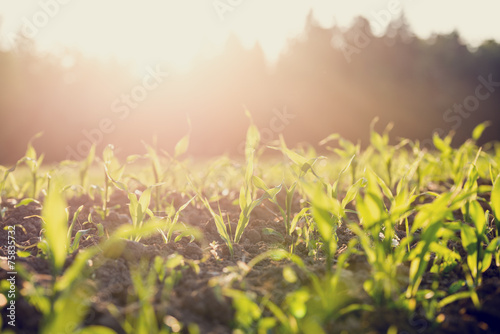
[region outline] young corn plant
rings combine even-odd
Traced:
[[[140,333],[167,334],[171,333],[170,328],[162,321],[158,321],[154,306],[154,301],[157,290],[156,284],[158,277],[154,269],[142,262],[141,265],[131,268],[131,277],[135,295],[128,303],[136,306],[133,311],[133,317],[129,313],[122,325],[126,333]],[[121,315],[119,311],[112,307],[112,313],[116,313],[117,318]],[[181,324],[177,322],[175,330],[178,332],[181,328]]]
[[[12,174],[20,164],[22,164],[25,160],[25,158],[21,158],[23,159],[18,160],[15,165],[8,169],[2,166],[0,166],[0,170],[2,173],[2,177],[0,180],[0,219],[3,219],[4,215],[6,209],[3,206],[3,199],[6,194],[7,194],[5,190],[6,189],[6,185],[9,180],[10,177],[11,179],[11,186],[17,194],[20,190],[15,181],[12,180],[13,174]]]
[[[407,299],[414,299],[417,295],[420,284],[429,262],[431,252],[438,250],[437,254],[442,253],[441,258],[451,257],[457,261],[461,260],[459,256],[453,254],[454,252],[449,249],[445,250],[440,241],[443,237],[443,244],[450,235],[449,231],[455,230],[453,211],[457,210],[466,205],[467,201],[476,193],[473,191],[463,191],[463,189],[455,188],[454,191],[450,191],[435,195],[434,201],[420,206],[409,233],[413,234],[416,230],[421,230],[420,237],[420,241],[413,247],[408,255],[407,260],[411,262],[410,267],[409,278],[410,282],[406,294]]]
[[[353,184],[356,180],[356,173],[358,165],[358,160],[354,157],[360,157],[361,153],[361,145],[359,141],[355,144],[343,138],[338,134],[332,134],[320,141],[319,145],[324,145],[332,141],[337,140],[341,148],[333,148],[329,146],[326,146],[326,149],[337,154],[342,158],[346,160],[350,160],[352,165],[351,170],[351,181]]]
[[[234,285],[243,285],[246,277],[258,263],[267,259],[275,261],[289,260],[294,263],[307,273],[310,273],[300,257],[289,253],[282,249],[273,249],[258,255],[247,263],[239,261],[235,266],[226,267],[224,271],[226,275],[217,276],[210,280],[209,285],[214,288],[219,295],[231,298],[233,306],[235,310],[234,327],[238,330],[247,333],[266,333],[276,327],[279,320],[282,324],[281,328],[285,328],[285,332],[293,333],[298,331],[292,330],[295,326],[289,326],[289,321],[293,321],[292,317],[287,317],[274,303],[270,301],[268,296],[260,298],[254,293],[249,291],[245,292],[234,288]],[[289,270],[284,270],[284,277],[289,273],[289,277],[295,275],[292,269],[288,267]],[[266,316],[266,308],[276,317]]]
[[[465,222],[472,223],[472,227],[466,223],[463,223],[461,227],[461,236],[462,244],[467,253],[467,266],[470,272],[473,282],[473,287],[478,287],[482,282],[482,274],[490,267],[494,253],[497,252],[499,245],[500,245],[498,236],[490,241],[487,239],[487,225],[489,214],[488,210],[485,213],[480,204],[476,199],[467,203],[466,208],[467,213]]]
[[[364,282],[364,289],[374,300],[377,305],[393,301],[395,293],[397,290],[396,267],[402,260],[399,255],[392,252],[393,248],[394,228],[392,219],[383,201],[383,195],[380,189],[376,174],[368,170],[365,174],[367,180],[367,184],[364,196],[359,193],[356,202],[356,207],[362,228],[356,223],[351,223],[349,226],[358,237],[367,259],[373,270],[372,277]]]
[[[128,197],[130,202],[129,205],[129,210],[132,221],[133,228],[141,228],[147,215],[151,217],[154,216],[149,207],[151,196],[152,187],[148,187],[145,191],[144,189],[138,200],[136,193],[128,193]],[[135,241],[138,241],[137,236]]]
[[[370,142],[373,148],[377,150],[380,157],[385,168],[384,172],[387,177],[386,182],[390,187],[393,179],[391,171],[393,158],[396,148],[389,145],[389,133],[393,126],[390,122],[386,127],[382,135],[375,131],[374,127],[378,120],[378,117],[371,122],[370,127]]]
[[[90,258],[95,255],[97,250],[87,250],[78,255],[73,263],[59,280],[58,277],[61,273],[67,256],[72,250],[70,246],[71,232],[81,207],[76,212],[70,229],[68,229],[68,216],[60,182],[56,179],[51,183],[44,201],[41,216],[44,228],[43,241],[39,242],[38,246],[48,257],[52,273],[51,287],[47,294],[32,284],[28,285],[33,291],[28,296],[38,295],[38,297],[31,300],[44,316],[44,320],[41,333],[49,333],[60,332],[63,328],[67,331],[68,319],[75,329],[85,313],[71,311],[72,315],[68,314],[67,310],[73,310],[77,307],[84,311],[89,305],[81,302],[88,298],[87,291],[81,281],[81,272]],[[33,278],[28,281],[33,282]]]
[[[101,201],[101,206],[95,209],[101,215],[101,219],[104,220],[108,216],[110,211],[109,204],[113,182],[117,182],[120,180],[125,168],[125,165],[121,165],[118,160],[114,155],[114,148],[112,145],[108,145],[103,152],[104,181],[104,187],[101,187],[94,185],[90,187],[94,189],[100,193]]]
[[[118,189],[125,192],[127,194],[129,201],[129,211],[132,223],[132,227],[135,229],[141,229],[147,217],[155,220],[156,218],[153,213],[149,207],[150,205],[152,189],[156,186],[150,186],[145,189],[142,193],[138,191],[132,192],[128,188],[124,183],[117,180],[113,178],[112,174],[107,173],[107,176],[112,184]],[[138,235],[134,237],[134,241],[138,242],[142,237]]]
[[[75,258],[73,262],[65,271],[63,275],[52,281],[50,287],[44,287],[37,282],[37,275],[34,275],[25,270],[21,269],[20,273],[25,282],[23,288],[20,292],[26,300],[38,310],[41,314],[43,319],[38,333],[46,334],[57,333],[107,333],[105,327],[97,326],[93,326],[83,331],[81,325],[91,305],[89,298],[96,293],[89,281],[90,271],[88,265],[88,261],[97,254],[98,248],[89,248],[79,253]]]
[[[461,180],[463,171],[464,162],[460,155],[455,155],[455,159],[453,159],[453,155],[454,151],[451,145],[452,140],[455,132],[451,132],[445,137],[441,139],[437,133],[433,133],[433,143],[436,148],[440,152],[438,161],[436,161],[436,165],[440,168],[440,172],[436,176],[440,178],[442,181],[446,181],[444,179],[450,170],[452,171],[451,176],[456,185],[458,180]]]
[[[82,230],[78,230],[75,234],[74,240],[70,240],[72,239],[72,235],[76,221],[82,210],[84,206],[82,204],[76,211],[73,216],[72,221],[69,227],[67,232],[67,236],[69,247],[68,254],[72,254],[78,249],[80,242],[81,238],[83,237],[91,232],[91,229]],[[68,222],[69,220],[69,212],[66,208],[67,220]]]
[[[48,256],[54,277],[61,273],[69,248],[69,240],[68,235],[71,235],[68,229],[68,217],[66,209],[67,204],[61,192],[62,189],[59,184],[58,180],[54,180],[51,184],[44,201],[41,216],[43,224],[44,236],[44,241],[37,246],[42,249]]]
[[[255,327],[264,331],[260,326],[277,333],[324,333],[327,328],[331,329],[336,319],[351,312],[363,310],[370,311],[374,308],[368,305],[356,304],[352,301],[356,298],[356,288],[345,279],[351,276],[344,270],[347,265],[347,259],[354,250],[357,242],[354,238],[349,243],[346,250],[338,257],[335,270],[323,276],[318,275],[307,267],[300,257],[280,249],[272,250],[262,254],[253,259],[247,265],[240,263],[238,268],[230,271],[233,278],[241,280],[256,264],[263,259],[268,258],[274,261],[288,260],[295,265],[297,270],[288,265],[283,268],[283,280],[288,284],[295,284],[299,281],[296,270],[302,272],[307,278],[310,283],[288,293],[279,307],[267,297],[262,298],[260,305],[255,302],[256,298],[246,294],[246,298],[242,297],[241,293],[229,295],[233,298],[233,304],[251,304],[251,313],[242,315],[247,326],[253,323]],[[273,317],[262,318],[262,308],[266,309]],[[243,298],[243,302],[237,299]]]
[[[42,313],[43,319],[40,332],[45,334],[69,332],[83,334],[105,334],[110,333],[108,328],[96,325],[82,328],[82,323],[91,305],[89,298],[96,293],[95,289],[92,284],[88,284],[90,275],[93,272],[89,266],[89,261],[98,254],[102,252],[109,255],[119,255],[124,246],[123,239],[147,236],[156,233],[158,229],[165,228],[165,223],[156,221],[141,227],[134,227],[130,225],[124,225],[119,228],[107,239],[98,245],[79,251],[73,262],[64,272],[61,276],[54,274],[51,286],[46,289],[37,284],[35,276],[23,271],[23,276],[27,284],[21,293],[25,293],[24,297]],[[60,197],[60,192],[53,193],[50,189],[42,212],[47,222],[51,222],[52,226],[49,235],[55,235],[57,227],[61,228],[65,216],[64,203]],[[56,259],[51,260],[55,272],[61,273],[62,266],[61,255]],[[52,254],[62,254],[61,242],[59,247],[49,244]],[[65,231],[60,230],[57,238],[62,238]]]
[[[333,265],[334,256],[337,250],[337,241],[336,230],[341,223],[341,219],[345,216],[345,212],[342,207],[340,202],[335,198],[325,191],[323,185],[319,183],[312,184],[304,183],[302,185],[307,195],[311,208],[310,210],[323,244],[323,248],[326,258],[326,268],[327,272],[331,272]]]
[[[22,159],[28,167],[30,172],[32,187],[31,198],[36,199],[38,195],[39,191],[39,187],[42,182],[42,178],[39,174],[39,170],[44,158],[44,153],[38,156],[36,151],[33,146],[32,143],[35,139],[40,137],[43,133],[38,133],[29,141],[28,145],[27,150],[23,159]]]
[[[166,212],[166,216],[165,218],[167,222],[168,227],[165,233],[162,229],[160,232],[166,244],[171,241],[174,231],[179,230],[183,232],[173,241],[177,242],[182,236],[190,235],[195,238],[195,235],[200,235],[195,230],[179,224],[179,220],[181,212],[191,204],[196,197],[197,196],[193,196],[177,210],[175,208],[172,203],[167,209]]]
[[[326,183],[315,171],[313,167],[316,162],[321,159],[326,159],[322,156],[313,158],[308,158],[292,150],[287,147],[284,138],[280,134],[280,147],[270,147],[270,148],[281,151],[284,156],[292,162],[292,167],[289,169],[295,179],[290,187],[285,185],[286,196],[285,199],[285,208],[281,207],[275,199],[270,201],[278,206],[284,221],[287,235],[291,235],[295,230],[298,220],[304,217],[308,209],[304,208],[292,219],[292,205],[294,196],[298,185],[305,184],[304,178],[309,172],[314,175],[324,186]],[[254,181],[255,186],[265,191],[265,196],[272,198],[282,189],[282,184],[274,188],[268,188],[260,178],[256,177],[255,176]]]
[[[231,256],[231,259],[234,255],[233,242],[231,235],[228,231],[225,224],[219,206],[219,214],[215,213],[207,199],[202,196],[200,198],[202,202],[205,207],[209,211],[211,215],[214,219],[218,233],[221,238],[227,246]],[[227,225],[230,226],[230,224]]]
[[[260,141],[260,134],[257,128],[253,123],[250,113],[246,110],[246,115],[252,121],[247,131],[245,150],[246,166],[244,182],[240,190],[239,199],[239,204],[241,211],[236,229],[234,241],[235,243],[239,243],[243,233],[250,221],[250,215],[254,208],[260,205],[265,198],[263,197],[255,199],[254,194],[254,186],[252,180],[254,172],[255,153]]]
[[[279,138],[280,143],[280,147],[269,147],[272,149],[281,151],[283,155],[287,158],[292,162],[292,166],[290,170],[294,176],[296,181],[300,180],[306,176],[310,172],[318,180],[323,184],[327,183],[318,175],[314,169],[314,164],[319,160],[327,159],[323,156],[309,158],[294,151],[288,148],[282,135],[281,134]]]

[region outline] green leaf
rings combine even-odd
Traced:
[[[478,241],[477,239],[476,232],[471,226],[464,224],[461,229],[461,236],[462,244],[464,248],[467,252],[469,254],[474,254],[478,251],[476,245]]]
[[[133,224],[134,224],[135,227],[137,223],[138,213],[138,209],[139,203],[137,199],[137,197],[134,193],[130,193],[128,194],[129,202],[129,210]]]
[[[484,272],[490,267],[493,257],[494,254],[498,254],[500,246],[500,237],[497,237],[492,240],[491,241],[487,247],[484,254],[483,255],[483,259],[481,265],[481,271]]]
[[[70,288],[77,281],[82,278],[82,273],[85,268],[88,264],[88,261],[100,251],[100,249],[96,247],[92,247],[79,252],[70,266],[65,271],[62,277],[56,282],[55,289],[57,291],[64,291]]]
[[[383,137],[378,133],[372,130],[370,140],[371,140],[371,144],[380,152],[385,152],[385,146],[386,144]]]
[[[447,305],[461,299],[471,298],[473,293],[475,292],[471,291],[464,291],[446,297],[441,300],[438,304],[438,308],[442,308]]]
[[[68,229],[67,235],[68,239],[71,238],[72,232],[77,219],[82,210],[83,210],[84,206],[85,205],[81,205],[75,212],[72,219],[72,222],[69,228]]]
[[[384,204],[381,198],[371,193],[367,193],[364,197],[358,196],[358,199],[356,207],[358,212],[360,216],[363,220],[363,226],[368,229],[372,227],[377,224],[382,224],[383,220],[387,218],[387,214],[385,210]]]
[[[500,175],[497,175],[497,176],[493,184],[493,187],[491,193],[490,201],[490,205],[497,221],[498,222],[500,222]]]
[[[434,133],[433,136],[433,142],[435,147],[444,154],[446,154],[450,153],[452,149],[451,148],[447,142],[445,140],[441,139],[437,133]]]
[[[305,207],[307,208],[302,208],[300,212],[299,213],[295,215],[290,224],[290,229],[289,234],[293,233],[299,220],[300,219],[304,217],[309,210],[309,208]]]
[[[245,144],[247,154],[252,151],[256,150],[257,147],[260,141],[260,134],[257,128],[253,123],[253,120],[247,131],[246,140],[246,146]]]
[[[285,266],[283,269],[283,277],[285,280],[286,281],[290,283],[295,283],[298,279],[296,274],[294,270],[289,266]]]
[[[279,192],[281,191],[282,187],[281,183],[280,185],[277,186],[268,190],[264,196],[264,198],[268,198],[273,201],[276,201],[276,197]]]
[[[140,197],[139,202],[140,205],[144,213],[149,206],[151,197],[151,187],[149,187],[145,190],[144,190]]]
[[[452,294],[454,294],[463,287],[465,286],[465,281],[463,280],[459,280],[454,282],[453,282],[448,289],[448,293],[451,295]]]
[[[308,159],[302,156],[294,151],[287,148],[283,137],[280,133],[280,137],[281,147],[280,149],[284,155],[288,157],[293,163],[301,167],[305,165],[308,161]]]
[[[207,199],[203,197],[201,197],[201,199],[206,209],[208,209],[210,213],[214,219],[216,226],[218,232],[220,236],[229,248],[231,255],[233,255],[233,247],[232,243],[231,238],[228,232],[223,219],[221,215],[220,214],[216,214],[211,207]],[[239,222],[238,225],[239,227]]]
[[[67,229],[68,229],[67,222],[66,208],[67,204],[62,195],[58,184],[58,180],[52,180],[51,185],[43,205],[42,214],[45,230],[45,235],[48,242],[52,258],[53,269],[57,273],[59,273],[63,266],[66,258],[66,253],[68,248]]]
[[[20,258],[25,258],[30,256],[31,254],[31,253],[26,251],[18,250],[17,252],[17,256]]]
[[[16,208],[23,206],[29,205],[31,203],[41,204],[40,203],[38,200],[31,198],[25,198],[15,205],[15,209]]]
[[[286,304],[287,304],[291,314],[296,318],[299,319],[303,318],[307,313],[307,302],[311,297],[308,291],[304,289],[300,289],[286,296]]]
[[[334,133],[332,134],[331,134],[319,142],[319,145],[324,145],[329,142],[332,141],[336,140],[340,138],[340,135],[338,133]]]
[[[267,192],[269,189],[262,179],[260,177],[253,175],[252,178],[252,182],[254,186]]]
[[[486,220],[485,213],[478,201],[475,200],[470,202],[469,209],[469,213],[476,227],[477,231],[477,235],[481,235],[485,233],[486,231],[486,226],[487,222]]]
[[[366,182],[367,182],[365,178],[361,178],[354,184],[349,187],[343,200],[342,201],[342,207],[345,208],[349,202],[350,202],[355,199],[358,193],[360,188],[366,186]]]
[[[141,155],[133,154],[135,155],[131,155],[127,156],[126,161],[127,164],[131,164],[138,160],[142,158],[142,156]]]
[[[87,230],[79,230],[75,235],[75,237],[72,244],[71,245],[69,251],[69,253],[73,253],[77,250],[79,246],[80,240],[82,237],[83,236],[88,234],[93,230],[89,229],[85,229]]]
[[[475,142],[476,141],[480,138],[483,133],[485,129],[491,125],[491,122],[487,121],[476,126],[473,130],[472,134],[472,138]]]
[[[109,164],[114,157],[114,152],[113,154],[114,146],[110,144],[108,145],[107,145],[103,151],[103,160],[105,164]]]
[[[449,206],[453,194],[449,192],[447,193],[441,194],[431,203],[425,204],[421,206],[415,218],[414,222],[412,226],[411,231],[413,233],[420,228],[426,228],[436,222],[440,222],[444,220],[448,215],[450,211]]]
[[[186,152],[189,146],[190,135],[188,133],[187,135],[180,139],[175,146],[174,153],[174,158],[177,158]]]

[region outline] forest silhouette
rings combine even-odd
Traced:
[[[171,152],[176,141],[191,129],[190,155],[207,157],[223,153],[240,154],[249,121],[244,112],[245,108],[249,110],[261,131],[264,143],[270,143],[282,134],[290,146],[305,142],[315,145],[330,133],[337,133],[350,140],[368,144],[369,126],[374,117],[380,117],[376,129],[381,131],[389,121],[394,123],[391,139],[402,137],[421,141],[422,145],[431,147],[432,133],[437,132],[443,136],[454,130],[454,143],[459,144],[468,139],[474,126],[488,119],[492,124],[485,132],[481,143],[500,139],[500,44],[490,39],[474,49],[464,43],[457,32],[422,39],[415,36],[402,16],[393,21],[383,35],[374,35],[366,18],[358,17],[349,28],[319,26],[310,13],[303,34],[288,41],[288,45],[276,62],[269,65],[259,44],[246,50],[235,35],[229,38],[222,53],[208,57],[201,48],[190,72],[179,72],[165,64],[144,68],[144,76],[133,76],[124,62],[91,58],[71,49],[57,55],[38,53],[32,40],[19,36],[13,49],[0,51],[0,164],[12,163],[24,154],[27,142],[35,134],[43,130],[43,136],[34,142],[35,147],[46,154],[46,161],[83,158],[92,143],[97,144],[99,153],[106,144],[113,143],[121,155],[144,152],[142,141],[152,143],[155,136],[159,147]]]

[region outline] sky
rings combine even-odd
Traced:
[[[259,41],[268,59],[276,60],[288,39],[295,37],[303,31],[307,15],[312,8],[317,21],[326,28],[336,24],[346,28],[356,16],[363,15],[368,19],[375,33],[383,31],[389,19],[397,18],[403,9],[412,30],[419,36],[425,38],[435,33],[448,33],[456,29],[466,42],[473,46],[479,45],[483,40],[492,39],[500,40],[500,0],[479,0],[473,1],[453,0],[366,0],[333,1],[320,0],[140,0],[0,0],[0,43],[4,49],[12,45],[13,37],[20,30],[34,39],[39,50],[58,53],[67,48],[75,48],[88,55],[106,58],[113,57],[132,62],[138,66],[166,61],[179,68],[188,68],[192,58],[201,50],[207,53],[219,52],[230,33],[236,34],[247,48]]]

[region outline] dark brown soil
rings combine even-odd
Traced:
[[[275,213],[275,209],[266,204],[255,209],[240,244],[234,246],[234,259],[217,233],[214,221],[206,210],[199,207],[189,206],[182,214],[182,221],[201,230],[204,239],[191,241],[189,237],[184,237],[177,242],[165,243],[159,234],[138,241],[123,240],[121,245],[100,254],[93,261],[95,270],[88,280],[97,293],[88,301],[90,309],[85,319],[85,325],[99,324],[109,327],[119,333],[125,333],[121,325],[129,317],[134,317],[138,307],[131,276],[131,271],[152,267],[157,259],[167,259],[174,254],[181,254],[186,260],[185,264],[168,273],[174,278],[170,290],[157,280],[155,294],[152,300],[157,317],[161,322],[167,316],[172,316],[185,325],[183,331],[187,331],[187,324],[197,324],[201,333],[232,333],[235,311],[229,298],[222,296],[216,282],[225,275],[224,268],[237,267],[239,262],[247,263],[256,256],[272,248],[280,247],[288,250],[297,237],[285,236],[284,224]],[[372,311],[357,311],[325,323],[327,333],[386,333],[390,325],[396,325],[401,333],[500,333],[500,281],[498,268],[494,265],[484,274],[484,282],[477,291],[482,305],[482,309],[476,309],[470,300],[464,299],[450,304],[442,310],[441,322],[426,318],[419,307],[416,314],[409,315],[393,307],[381,306]],[[6,257],[7,226],[16,226],[16,243],[31,253],[27,258],[16,258],[16,263],[35,275],[35,281],[41,284],[51,282],[50,264],[42,256],[36,245],[40,239],[42,224],[40,219],[32,216],[40,214],[40,206],[35,203],[15,208],[16,200],[4,201],[7,210],[5,216],[0,222],[0,256]],[[234,288],[255,292],[256,296],[267,296],[279,306],[287,294],[300,286],[309,284],[308,278],[297,270],[298,281],[292,284],[283,280],[283,267],[292,263],[285,261],[277,262],[266,259],[260,263],[242,280],[232,282]],[[93,223],[84,224],[95,203],[87,197],[70,199],[70,218],[79,205],[85,206],[78,219],[74,231],[92,229],[80,244],[80,250],[98,244],[103,237],[98,237],[98,223],[103,225],[105,234],[110,235],[120,225],[130,223],[126,197],[114,196],[112,206],[119,205],[104,221],[96,213],[92,213]],[[16,311],[17,333],[37,333],[42,319],[41,313],[19,295]],[[349,259],[349,269],[345,272],[353,277],[352,282],[360,281],[369,274],[370,268],[363,254],[352,254]],[[321,275],[326,269],[320,252],[315,258],[303,243],[298,242],[295,247],[295,254],[299,255],[310,269]],[[219,201],[225,219],[229,218],[234,235],[240,209],[232,204],[230,199]],[[439,286],[447,287],[453,282],[464,278],[462,267],[458,266],[440,278]],[[337,230],[340,254],[354,234],[344,225]],[[430,288],[437,278],[428,272],[423,279],[422,288]],[[177,208],[188,199],[176,194],[172,198]],[[357,301],[371,303],[360,287]],[[8,279],[3,257],[0,280]],[[8,327],[5,306],[2,311],[4,329]],[[19,292],[23,285],[23,280],[18,275],[16,284]],[[119,315],[110,312],[109,305],[115,305]],[[69,256],[65,268],[73,262],[75,256]],[[199,272],[193,269],[189,262],[198,264]],[[396,233],[402,238],[405,234],[403,228]],[[294,211],[300,210],[300,203],[295,203]],[[268,233],[272,228],[276,233]]]

